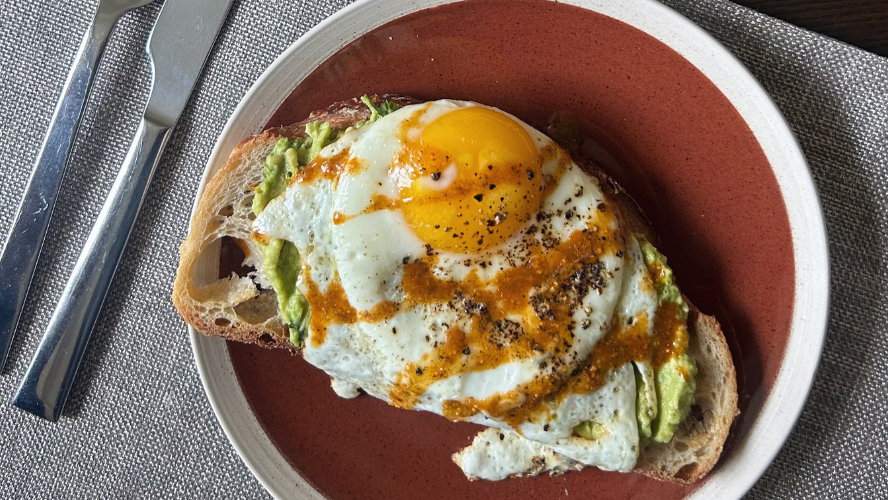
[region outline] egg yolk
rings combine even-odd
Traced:
[[[420,129],[416,120],[408,121],[402,131],[403,148],[395,161],[398,179],[400,205],[408,223],[419,237],[436,249],[458,253],[474,253],[494,247],[505,241],[539,210],[542,202],[542,156],[528,132],[515,120],[497,111],[478,107],[465,107],[448,112]]]

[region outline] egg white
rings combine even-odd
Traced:
[[[603,219],[595,208],[605,199],[596,181],[572,162],[539,210],[550,215],[542,222],[530,220],[506,242],[473,256],[431,249],[413,232],[400,210],[381,210],[364,213],[375,195],[397,198],[398,187],[388,170],[398,147],[398,128],[422,106],[408,106],[348,134],[319,153],[328,159],[346,149],[364,168],[334,180],[323,177],[290,185],[283,195],[271,201],[254,223],[255,231],[295,243],[305,270],[296,286],[305,293],[308,279],[323,293],[337,275],[350,305],[364,312],[385,301],[403,302],[406,296],[401,286],[404,262],[435,252],[438,260],[433,272],[441,279],[463,280],[471,271],[486,279],[525,262],[527,247],[540,244],[542,231],[528,234],[529,225],[545,223],[547,232],[562,241],[591,224],[610,225],[613,234],[622,234],[615,219]],[[484,425],[506,429],[509,440],[480,437],[455,459],[469,477],[497,478],[528,473],[538,464],[530,460],[542,453],[556,463],[575,468],[584,464],[615,470],[631,470],[638,455],[638,432],[635,415],[635,376],[630,363],[611,372],[604,386],[590,393],[570,395],[551,407],[548,415],[515,428],[482,412],[467,419]],[[627,235],[623,253],[608,253],[600,257],[605,285],[601,290],[589,290],[574,313],[574,322],[588,326],[576,330],[572,345],[559,354],[545,352],[482,371],[460,373],[430,385],[414,407],[441,414],[444,401],[482,398],[511,391],[553,370],[553,357],[572,367],[586,358],[613,321],[626,321],[643,312],[653,319],[657,301],[652,288],[642,283],[650,279],[633,235]],[[306,360],[332,376],[334,390],[343,397],[354,397],[358,388],[390,403],[389,393],[408,363],[416,363],[432,353],[435,343],[444,341],[448,326],[467,325],[472,320],[456,309],[437,304],[425,304],[403,310],[383,322],[328,325],[325,342],[317,346],[307,342],[302,352]],[[419,127],[454,109],[479,104],[455,101],[435,101],[421,119]],[[604,435],[595,441],[572,436],[573,426],[590,419],[606,427]],[[549,138],[517,119],[541,150],[554,143]],[[560,157],[549,157],[542,166],[543,175],[553,176]],[[335,211],[347,216],[344,223],[333,224]]]

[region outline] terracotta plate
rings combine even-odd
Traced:
[[[738,370],[742,410],[718,469],[701,484],[689,489],[633,475],[590,470],[557,477],[518,479],[494,483],[467,481],[448,456],[471,441],[478,426],[451,423],[435,415],[394,409],[372,398],[338,399],[331,390],[326,376],[290,354],[204,338],[192,332],[195,354],[208,395],[229,438],[260,481],[276,496],[351,498],[554,498],[567,495],[588,498],[674,498],[739,497],[752,485],[782,445],[802,406],[820,353],[827,309],[828,277],[825,234],[818,201],[805,162],[781,115],[754,79],[725,49],[687,20],[656,2],[481,0],[452,3],[430,0],[408,3],[379,0],[358,3],[344,9],[294,43],[255,84],[231,118],[208,165],[207,176],[217,169],[237,142],[264,127],[292,123],[333,102],[368,93],[402,93],[425,99],[450,98],[473,100],[501,108],[542,129],[555,111],[569,111],[585,123],[585,150],[628,188],[649,215],[684,291],[703,312],[716,315],[725,328]]]

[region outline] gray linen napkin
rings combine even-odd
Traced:
[[[259,498],[268,496],[227,442],[202,390],[183,324],[168,300],[180,243],[185,233],[194,191],[217,135],[243,94],[273,59],[304,32],[349,2],[343,1],[240,0],[235,6],[202,78],[166,152],[116,278],[62,420],[51,425],[6,405],[22,376],[134,132],[147,92],[148,64],[143,49],[158,5],[127,14],[113,35],[80,134],[20,331],[0,380],[0,497],[84,498],[139,497]],[[888,496],[882,471],[888,469],[888,361],[888,295],[886,281],[888,236],[888,60],[750,11],[724,0],[694,1],[664,0],[716,36],[750,68],[777,102],[798,136],[818,183],[829,228],[832,258],[833,302],[823,361],[801,421],[780,455],[749,495],[753,498],[855,498]],[[63,81],[95,4],[94,0],[0,2],[0,235],[5,237]],[[262,27],[276,25],[273,35]]]

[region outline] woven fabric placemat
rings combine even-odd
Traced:
[[[268,496],[236,454],[217,422],[201,386],[185,328],[169,301],[179,245],[186,231],[193,195],[216,137],[244,93],[275,57],[304,32],[348,3],[344,1],[238,0],[234,7],[201,79],[163,157],[68,402],[64,418],[52,425],[7,404],[22,376],[135,131],[147,95],[148,65],[144,47],[159,4],[126,14],[112,35],[78,138],[21,326],[0,379],[0,498],[58,498],[263,498]],[[887,498],[888,442],[888,147],[888,60],[721,0],[663,1],[712,33],[749,67],[783,111],[803,147],[821,196],[829,232],[832,270],[832,305],[824,354],[808,403],[786,446],[750,493],[749,498]],[[97,1],[0,2],[0,238],[5,238],[69,67]]]

